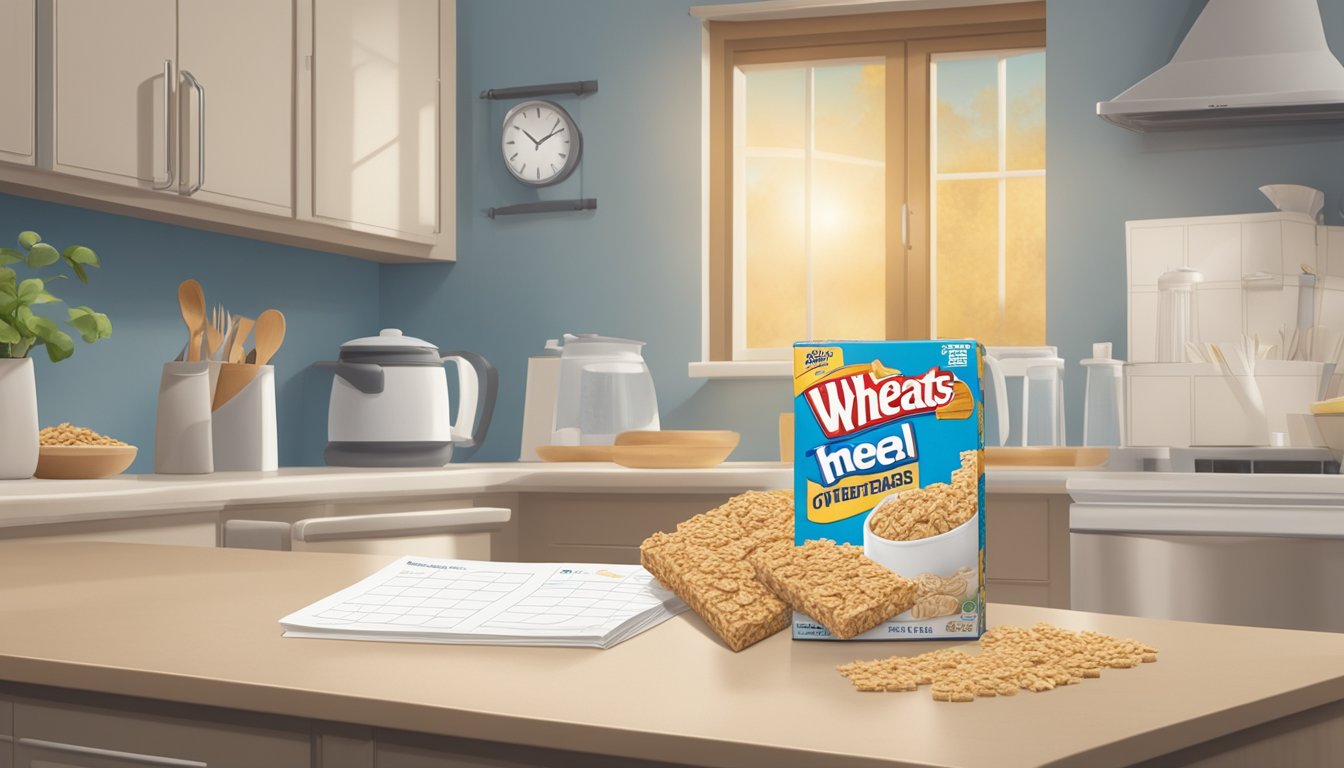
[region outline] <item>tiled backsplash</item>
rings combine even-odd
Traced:
[[[1302,215],[1276,212],[1239,215],[1130,221],[1126,223],[1128,298],[1128,361],[1154,362],[1159,308],[1157,282],[1161,274],[1180,267],[1196,268],[1205,278],[1196,295],[1198,336],[1205,342],[1237,341],[1245,334],[1258,334],[1263,339],[1276,338],[1281,328],[1296,326],[1299,290],[1298,278],[1305,264],[1317,273],[1316,323],[1344,331],[1344,227],[1318,226]],[[1244,277],[1258,273],[1269,274],[1271,280],[1242,282]]]

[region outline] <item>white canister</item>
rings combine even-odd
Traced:
[[[209,361],[193,362],[171,362],[164,365],[161,377],[156,416],[155,449],[155,472],[163,474],[206,474],[214,471],[211,407],[212,399],[212,367]]]
[[[275,471],[278,467],[278,455],[276,430],[275,379],[274,365],[259,366],[255,376],[244,388],[212,413],[213,466],[215,471]]]
[[[38,413],[33,362],[31,358],[0,358],[0,436],[0,480],[29,478],[33,476],[38,462],[39,443]]]

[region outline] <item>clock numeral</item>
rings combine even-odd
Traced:
[[[553,174],[557,172],[557,170],[554,164],[550,164],[550,169]]]
[[[509,157],[509,161],[511,162],[517,157],[519,153],[515,152],[514,154]]]
[[[566,158],[567,156],[567,154],[563,153],[559,153],[558,157],[559,156],[561,158]]]
[[[520,175],[521,174],[525,172],[526,167],[526,163],[525,162],[519,170]]]
[[[536,113],[538,118],[542,117],[541,116],[541,111],[539,105],[536,109]]]
[[[539,168],[537,168],[536,171],[536,176],[537,180],[540,180],[541,176],[541,172]]]
[[[515,131],[521,130],[520,126],[517,125],[513,125],[515,126],[512,126]]]
[[[507,145],[514,145],[516,142],[513,140],[509,140],[504,143]]]

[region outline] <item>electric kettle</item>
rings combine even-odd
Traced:
[[[452,459],[466,459],[480,446],[487,432],[497,396],[498,378],[496,370],[482,355],[459,351],[441,355],[435,344],[405,335],[398,329],[383,329],[378,336],[355,339],[341,345],[339,360],[318,362],[316,366],[335,370],[329,404],[328,443],[323,456],[328,466],[425,467],[446,465]],[[456,424],[452,420],[444,362],[453,361],[457,368],[459,405]]]
[[[654,382],[642,356],[644,342],[589,334],[564,334],[561,352],[551,444],[556,445],[612,445],[618,432],[658,430],[660,425]]]

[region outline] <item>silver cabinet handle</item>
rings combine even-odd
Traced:
[[[198,761],[149,755],[106,749],[22,737],[17,740],[18,746],[26,746],[38,749],[134,762],[149,766],[160,766],[166,768],[208,768],[207,763]]]
[[[206,157],[205,134],[205,90],[203,86],[189,71],[184,69],[180,74],[197,93],[197,129],[198,171],[196,182],[180,194],[188,196],[193,195],[202,188],[205,179]]]
[[[172,187],[174,182],[174,172],[172,130],[172,108],[173,64],[172,60],[164,60],[163,87],[164,107],[164,136],[166,181],[162,185],[154,184],[151,189],[162,190]]]

